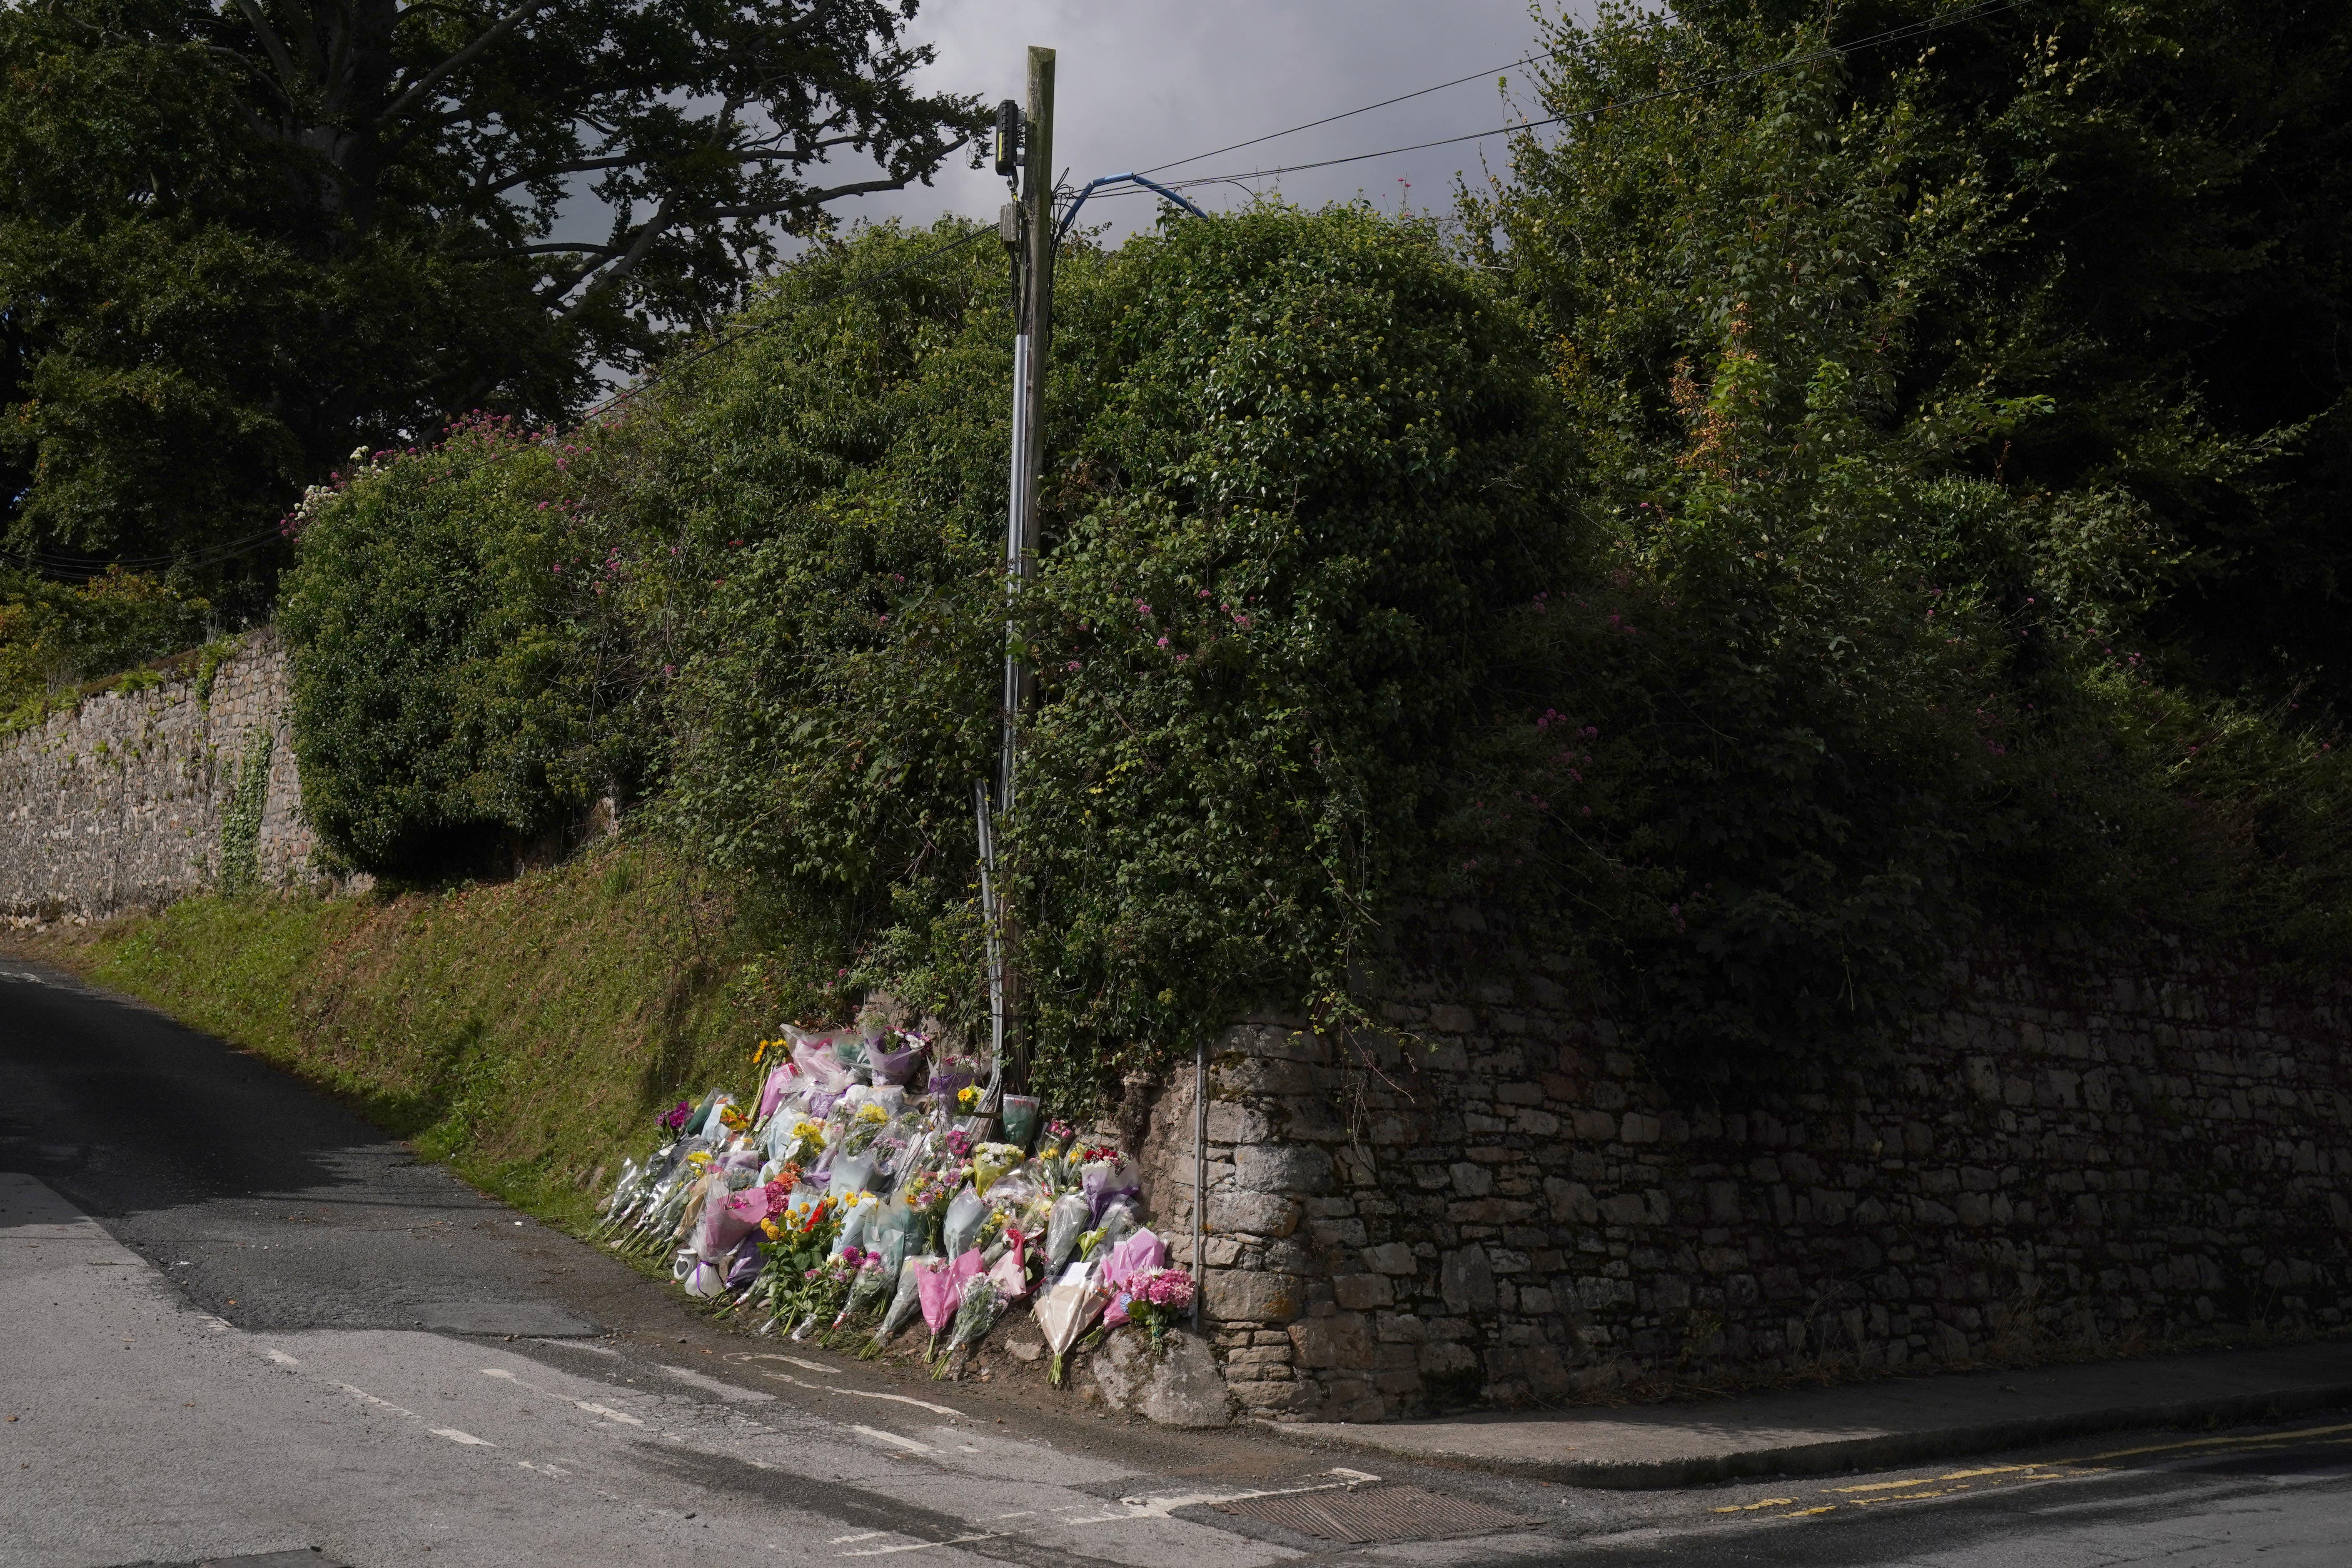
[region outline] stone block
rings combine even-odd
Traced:
[[[1287,1237],[1297,1230],[1304,1209],[1297,1200],[1276,1192],[1244,1191],[1209,1194],[1206,1218],[1208,1230],[1216,1234],[1244,1234],[1273,1237]]]
[[[1545,1180],[1544,1190],[1554,1219],[1563,1223],[1580,1225],[1598,1224],[1600,1217],[1599,1207],[1589,1186],[1555,1177]]]
[[[1611,1225],[1637,1225],[1646,1223],[1650,1210],[1645,1200],[1640,1194],[1617,1194],[1601,1201],[1600,1207],[1602,1217]]]
[[[1488,1257],[1484,1247],[1469,1247],[1446,1252],[1442,1256],[1440,1270],[1441,1291],[1449,1310],[1458,1312],[1493,1311],[1497,1304],[1496,1282]]]
[[[1145,1334],[1134,1331],[1114,1333],[1090,1362],[1088,1370],[1103,1402],[1113,1409],[1136,1413],[1160,1425],[1193,1429],[1222,1427],[1231,1424],[1233,1401],[1228,1385],[1206,1342],[1181,1330],[1170,1332],[1155,1346]]]
[[[1273,1144],[1241,1147],[1235,1151],[1235,1184],[1244,1192],[1261,1194],[1309,1194],[1326,1192],[1332,1184],[1333,1163],[1329,1154],[1316,1147]]]
[[[1222,1322],[1287,1323],[1297,1316],[1304,1303],[1304,1281],[1298,1277],[1254,1269],[1210,1268],[1205,1279],[1205,1309],[1207,1315]]]
[[[1244,1024],[1226,1030],[1217,1047],[1220,1054],[1231,1052],[1259,1058],[1320,1064],[1329,1060],[1329,1050],[1325,1042],[1312,1032],[1276,1024]]]
[[[1324,1399],[1321,1386],[1310,1382],[1281,1381],[1234,1384],[1230,1390],[1248,1415],[1269,1419],[1301,1418],[1318,1412]]]
[[[1419,1264],[1410,1245],[1402,1242],[1391,1242],[1364,1249],[1365,1264],[1370,1268],[1383,1274],[1400,1276],[1418,1273]]]
[[[1358,1369],[1370,1366],[1375,1360],[1373,1343],[1367,1321],[1358,1313],[1345,1312],[1329,1317],[1311,1318],[1290,1325],[1294,1366],[1313,1369]]]
[[[1338,1306],[1348,1310],[1367,1310],[1391,1305],[1394,1300],[1394,1289],[1389,1278],[1382,1273],[1339,1275],[1332,1281]]]
[[[1495,1185],[1494,1173],[1486,1166],[1471,1162],[1458,1162],[1447,1167],[1454,1190],[1465,1197],[1480,1197],[1491,1193]]]

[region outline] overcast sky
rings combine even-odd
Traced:
[[[925,85],[978,94],[986,101],[1025,96],[1025,48],[1034,43],[1057,50],[1055,163],[1075,186],[1098,175],[1151,167],[1475,72],[1478,79],[1312,131],[1171,170],[1162,178],[1240,173],[1375,151],[1500,126],[1510,117],[1496,80],[1502,67],[1529,53],[1538,33],[1526,0],[927,0],[911,26],[912,36],[935,41],[940,54]],[[1363,195],[1389,211],[1407,198],[1416,206],[1446,205],[1458,170],[1476,176],[1482,151],[1500,168],[1507,140],[1495,138],[1249,182],[1307,205]],[[991,216],[1005,198],[1004,184],[989,171],[969,171],[959,159],[930,185],[838,205],[843,217],[895,216],[926,223],[944,211]],[[1111,238],[1153,221],[1156,197],[1094,198],[1084,221],[1112,221]],[[1213,184],[1186,193],[1211,210],[1249,200],[1243,187]],[[1527,102],[1525,70],[1510,73]],[[1590,4],[1570,0],[1575,15],[1590,16]]]

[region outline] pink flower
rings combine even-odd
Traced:
[[[1071,660],[1066,663],[1066,670],[1070,672],[1076,672],[1081,669],[1080,661]]]
[[[1169,646],[1169,639],[1163,636],[1157,640],[1157,646],[1163,648]]]

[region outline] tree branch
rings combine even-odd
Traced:
[[[697,218],[754,218],[770,216],[794,207],[817,205],[842,196],[905,189],[911,183],[912,175],[895,179],[879,179],[855,183],[816,191],[801,190],[786,200],[737,206],[721,206],[698,209],[693,216]]]
[[[302,78],[285,45],[255,0],[234,0],[237,9],[254,28],[278,75],[290,105],[298,102]]]
[[[624,278],[637,266],[655,240],[671,225],[675,199],[666,196],[651,218],[644,225],[627,251],[585,277],[584,284],[574,283],[581,291],[558,320],[569,324],[598,292]]]
[[[402,92],[383,112],[382,120],[387,122],[403,114],[439,82],[471,61],[509,33],[527,16],[544,5],[548,0],[519,0],[518,4],[484,31],[478,38],[425,72]],[[251,0],[239,0],[239,5],[249,4]]]
[[[482,195],[496,195],[539,179],[602,169],[628,166],[642,160],[634,156],[615,156],[607,158],[581,160],[562,163],[543,165],[513,174],[495,184],[484,184],[476,187]]]

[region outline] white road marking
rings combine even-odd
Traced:
[[[871,1531],[833,1538],[830,1543],[836,1544],[853,1543],[879,1537],[889,1532],[879,1531]]]
[[[898,1435],[860,1425],[850,1424],[848,1429],[865,1436],[917,1454],[929,1454],[934,1451],[930,1447]]]
[[[583,1412],[604,1418],[635,1426],[646,1425],[641,1418],[594,1402],[572,1401],[575,1407]],[[558,1399],[566,1397],[540,1387],[509,1369],[498,1368],[481,1368],[482,1374],[505,1381],[533,1393]]]
[[[432,1435],[439,1436],[457,1443],[467,1446],[497,1447],[492,1443],[455,1428],[428,1428]]]
[[[297,1368],[301,1364],[297,1359],[287,1353],[273,1348],[268,1348],[264,1352],[271,1361],[280,1366],[288,1368]]]
[[[642,1427],[646,1424],[640,1418],[593,1402],[575,1402],[576,1407],[585,1412],[631,1426]]]
[[[772,1402],[776,1396],[767,1392],[746,1389],[688,1369],[656,1363],[660,1370],[680,1380],[734,1402]]]
[[[347,1384],[337,1383],[332,1385],[367,1403],[391,1411],[404,1416],[417,1418],[415,1413],[380,1398]]]
[[[1373,1482],[1378,1481],[1382,1479],[1375,1475],[1349,1468],[1334,1467],[1326,1473],[1348,1479],[1362,1482]]]
[[[962,1413],[951,1407],[902,1394],[843,1388],[827,1385],[829,1392],[851,1396],[896,1402],[916,1406],[938,1414],[961,1419]]]
[[[1066,1527],[1091,1526],[1150,1519],[1167,1519],[1175,1509],[1202,1504],[1211,1505],[1265,1497],[1296,1495],[1344,1489],[1348,1483],[1340,1482],[1286,1489],[1276,1489],[1231,1492],[1180,1494],[1152,1499],[1121,1499],[1121,1502],[1131,1511],[1059,1521]]]
[[[952,1546],[999,1538],[996,1534],[984,1532],[962,1536],[941,1542],[922,1542],[903,1545],[842,1553],[843,1558],[861,1558],[908,1552],[945,1546]]]
[[[534,1342],[559,1348],[574,1349],[617,1360],[622,1353],[614,1348],[577,1340],[543,1338],[535,1338]]]

